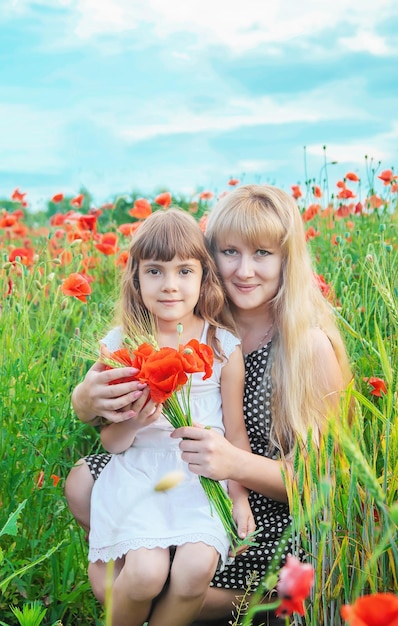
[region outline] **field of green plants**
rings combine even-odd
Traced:
[[[82,378],[91,363],[83,356],[82,340],[94,346],[111,321],[119,278],[124,266],[130,237],[150,211],[165,210],[170,203],[193,213],[204,229],[207,215],[216,199],[209,190],[190,198],[164,192],[155,198],[123,197],[96,209],[86,191],[70,198],[58,192],[39,213],[29,213],[29,197],[18,189],[0,201],[0,378],[0,464],[0,624],[86,626],[104,624],[104,613],[92,595],[87,579],[87,541],[69,512],[63,495],[64,480],[73,463],[86,453],[100,449],[97,430],[79,423],[70,404],[71,390]],[[338,626],[345,623],[340,614],[341,605],[353,603],[360,595],[398,591],[398,408],[397,395],[398,357],[398,178],[392,169],[367,169],[362,177],[350,171],[338,182],[308,180],[303,186],[292,185],[291,191],[301,209],[320,288],[337,313],[350,356],[355,380],[351,393],[356,405],[354,421],[348,426],[348,398],[342,408],[342,420],[325,434],[320,453],[311,450],[307,464],[298,454],[295,461],[296,482],[288,485],[292,507],[294,537],[300,538],[316,571],[312,593],[306,602],[308,626]],[[226,181],[225,192],[241,183],[237,180]],[[29,606],[38,618],[28,620]],[[236,615],[235,624],[242,623],[244,616]]]

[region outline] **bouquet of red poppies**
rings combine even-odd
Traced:
[[[140,371],[130,380],[137,380],[148,385],[151,398],[154,402],[163,404],[163,413],[174,428],[185,426],[192,426],[189,400],[191,375],[197,372],[204,372],[203,380],[211,376],[214,357],[213,351],[208,345],[201,343],[194,339],[183,345],[179,345],[177,349],[167,347],[159,348],[153,335],[144,336],[140,335],[139,339],[133,340],[129,337],[124,337],[123,348],[111,353],[102,344],[101,349],[101,359],[109,368],[122,367],[133,367]],[[238,537],[236,524],[232,516],[232,501],[219,482],[200,475],[199,479],[212,507],[219,515],[233,550],[247,542]],[[180,335],[183,329],[178,324],[177,329]]]

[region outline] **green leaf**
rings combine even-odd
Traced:
[[[9,517],[6,523],[0,531],[0,536],[6,534],[14,536],[18,535],[17,534],[17,524],[18,518],[28,499],[25,499],[18,507]]]

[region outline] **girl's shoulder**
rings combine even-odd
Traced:
[[[122,347],[123,341],[123,336],[122,327],[118,326],[111,329],[105,336],[101,341],[108,349],[111,352],[118,350]]]
[[[228,330],[223,328],[216,328],[216,337],[220,342],[224,355],[228,358],[233,351],[234,351],[237,346],[241,345],[241,340]]]

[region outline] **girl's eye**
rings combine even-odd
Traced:
[[[154,268],[149,268],[148,270],[148,274],[153,275],[157,275],[161,272],[158,269]]]
[[[187,275],[191,273],[193,271],[187,268],[184,268],[180,270],[182,275],[186,276]]]
[[[223,254],[227,256],[233,256],[237,254],[237,250],[232,248],[228,248],[230,249],[225,249],[221,251],[222,253]]]
[[[256,252],[257,255],[260,256],[269,256],[267,255],[272,254],[268,251],[263,249],[258,249]]]

